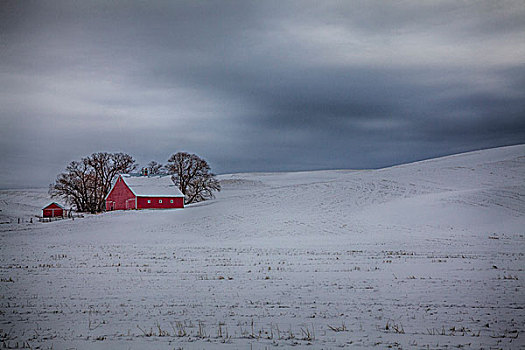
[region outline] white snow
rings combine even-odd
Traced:
[[[54,198],[50,198],[47,188],[37,188],[35,189],[24,189],[0,190],[0,223],[3,224],[15,222],[19,218],[29,221],[30,217],[42,216],[42,209],[48,205],[54,202],[67,209],[71,207],[64,204],[60,199]]]
[[[183,197],[183,195],[177,186],[175,185],[170,176],[159,175],[157,176],[122,176],[122,178],[131,190],[136,196],[175,197]]]
[[[447,348],[519,348],[525,346],[524,254],[525,250],[525,144],[451,156],[378,170],[235,174],[219,176],[224,190],[214,200],[196,204],[181,210],[152,210],[113,212],[50,223],[0,224],[0,339],[7,347],[25,343],[32,348],[123,349],[161,348],[172,349],[235,348],[306,347],[319,350],[342,347]],[[0,191],[1,216],[12,218],[30,212],[23,204],[45,192],[31,191]]]

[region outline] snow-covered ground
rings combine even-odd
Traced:
[[[220,176],[224,190],[215,199],[179,210],[114,212],[49,223],[16,223],[15,218],[41,214],[35,198],[47,202],[46,190],[0,191],[0,272],[0,346],[62,349],[153,348],[182,349],[300,347],[324,349],[363,346],[406,348],[523,348],[525,344],[525,258],[525,145],[462,154],[378,170],[235,174]]]

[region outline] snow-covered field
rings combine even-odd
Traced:
[[[329,349],[342,347],[447,348],[525,348],[525,257],[525,145],[467,153],[379,170],[220,175],[224,189],[215,199],[180,210],[115,212],[50,223],[17,223],[16,218],[39,214],[42,203],[48,201],[46,189],[0,191],[0,346],[63,349],[154,348],[179,349],[302,347]]]

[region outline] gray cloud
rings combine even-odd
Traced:
[[[525,142],[525,6],[519,1],[466,1],[400,2],[368,1],[340,2],[271,1],[259,2],[233,1],[209,2],[182,1],[130,2],[6,2],[0,4],[0,149],[0,187],[35,185],[46,186],[68,162],[96,151],[123,151],[134,155],[142,164],[154,159],[162,162],[179,149],[194,152],[207,158],[216,172],[263,171],[378,167],[456,152]]]

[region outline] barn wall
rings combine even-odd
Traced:
[[[135,196],[132,192],[119,176],[115,185],[108,196],[106,200],[106,210],[120,210],[135,209]]]
[[[137,197],[137,203],[138,209],[161,209],[180,208],[184,208],[184,197]],[[149,199],[152,203],[147,203]],[[158,203],[160,199],[163,203]],[[173,203],[169,202],[173,199]]]
[[[59,208],[51,208],[47,207],[49,208],[43,209],[43,217],[59,217],[63,216],[63,209]]]

